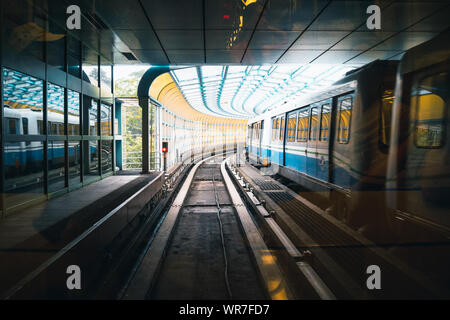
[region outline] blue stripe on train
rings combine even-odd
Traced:
[[[18,151],[9,152],[5,152],[4,155],[5,166],[15,166],[17,160],[17,164],[26,164],[27,162],[42,161],[43,159],[43,149],[36,150]],[[48,148],[48,156],[49,160],[57,158],[64,158],[64,147],[60,147],[58,148]],[[75,155],[74,147],[69,147],[69,157]],[[91,153],[95,153],[98,148],[90,146]]]
[[[295,154],[287,151],[285,154],[286,159],[285,162],[285,166],[299,172],[304,173],[310,176],[324,181],[329,182],[328,171],[329,162],[322,160],[322,166],[321,163],[321,159],[309,158],[304,155]],[[333,183],[341,187],[349,188],[357,183],[358,179],[351,175],[348,169],[340,165],[336,164],[333,171],[334,178]],[[283,157],[283,153],[280,151],[262,148],[261,152],[262,156],[269,158],[271,162],[282,166]],[[250,153],[257,155],[256,147],[250,146]]]

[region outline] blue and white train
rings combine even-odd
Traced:
[[[368,198],[375,195],[382,198],[378,191],[383,190],[386,172],[388,144],[386,133],[390,126],[390,114],[392,109],[393,93],[397,63],[393,61],[376,61],[366,66],[348,72],[345,77],[326,90],[299,100],[292,104],[286,104],[251,120],[249,124],[249,133],[248,152],[250,161],[264,167],[270,167],[271,171],[296,182],[310,190],[316,191],[331,199],[333,204],[332,212],[337,216],[355,228],[380,223],[368,220],[377,220],[376,212],[367,212],[364,217],[354,214],[367,203]]]
[[[304,98],[294,103],[280,106],[249,121],[247,148],[249,161],[260,167],[263,172],[280,175],[298,183],[308,189],[327,197],[331,204],[328,211],[354,228],[364,231],[374,239],[393,242],[436,240],[443,241],[450,239],[449,165],[450,141],[449,99],[450,33],[446,31],[432,40],[410,50],[399,63],[394,61],[376,61],[356,70],[352,70],[326,90]]]

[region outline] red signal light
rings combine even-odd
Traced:
[[[163,153],[167,153],[168,149],[168,142],[162,142],[162,149],[161,149]]]

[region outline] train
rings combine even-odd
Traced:
[[[6,191],[20,192],[24,190],[31,182],[20,177],[43,171],[43,141],[27,141],[18,138],[18,141],[9,141],[5,143],[4,163],[5,169],[6,186]],[[43,114],[42,110],[34,109],[14,109],[5,104],[4,113],[4,121],[5,133],[9,135],[25,137],[29,135],[44,135]],[[65,142],[56,140],[48,140],[48,161],[49,170],[52,170],[49,179],[54,175],[59,175],[64,171],[65,147]],[[49,135],[65,135],[64,128],[64,114],[48,111],[47,118]],[[80,149],[78,144],[68,144],[68,150],[69,166],[76,166],[80,160]],[[69,135],[80,135],[79,117],[72,115],[68,115],[68,126],[67,130]],[[90,121],[90,133],[95,135],[96,129],[96,124]],[[90,147],[90,154],[94,157],[97,153],[97,146],[94,145]]]
[[[387,61],[377,60],[360,68],[347,72],[344,77],[326,89],[293,102],[284,104],[248,121],[247,152],[248,161],[259,168],[264,174],[279,175],[323,196],[329,205],[326,211],[378,243],[404,243],[408,241],[430,241],[450,239],[450,175],[449,118],[449,31],[449,29],[433,39],[410,50],[398,61]]]

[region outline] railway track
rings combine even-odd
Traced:
[[[255,221],[247,202],[240,194],[227,169],[226,161],[220,155],[201,161],[192,168],[171,205],[145,250],[120,298],[126,299],[299,299],[297,290],[277,255],[267,242],[266,236]],[[329,298],[327,292],[314,297]]]

